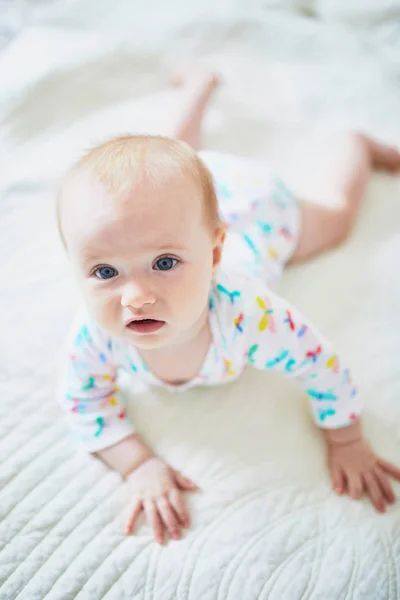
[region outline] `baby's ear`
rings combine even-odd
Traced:
[[[221,261],[223,246],[225,240],[226,234],[225,227],[221,226],[215,233],[214,239],[213,256],[213,273],[214,276]]]

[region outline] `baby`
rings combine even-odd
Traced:
[[[190,521],[181,491],[196,489],[195,484],[154,455],[131,423],[119,397],[116,379],[119,367],[148,383],[180,391],[196,385],[214,385],[233,381],[249,364],[258,369],[274,369],[297,380],[309,398],[314,422],[323,429],[333,490],[359,499],[366,491],[378,512],[396,499],[387,475],[400,479],[400,470],[377,456],[364,439],[360,422],[361,402],[351,376],[335,349],[300,312],[274,292],[285,264],[303,261],[339,244],[352,229],[372,167],[395,171],[400,168],[400,153],[357,133],[346,135],[331,190],[341,198],[340,208],[330,209],[296,199],[280,180],[259,173],[250,160],[212,152],[197,152],[202,114],[217,84],[216,76],[204,74],[183,83],[190,98],[188,109],[173,138],[137,135],[116,138],[88,152],[68,173],[62,183],[57,205],[60,233],[84,297],[87,313],[79,317],[72,330],[62,392],[59,400],[80,443],[128,480],[134,497],[126,534],[131,533],[142,510],[159,544],[164,542],[166,533],[176,540]]]

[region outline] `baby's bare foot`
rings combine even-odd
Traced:
[[[382,144],[362,133],[358,133],[356,134],[361,143],[366,147],[371,158],[372,163],[375,168],[386,170],[390,172],[396,172],[400,170],[400,152],[395,147]]]
[[[170,78],[174,86],[179,87],[186,98],[186,107],[182,110],[180,122],[176,127],[173,137],[185,141],[194,148],[198,148],[200,143],[201,131],[201,124],[205,110],[208,105],[213,94],[220,81],[219,77],[214,71],[202,69],[195,67],[180,66],[170,71]]]
[[[170,80],[173,86],[177,87],[184,86],[194,86],[202,88],[210,93],[220,84],[220,76],[214,71],[203,68],[182,64],[171,69],[170,70]]]

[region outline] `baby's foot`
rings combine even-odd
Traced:
[[[186,142],[194,148],[198,148],[200,144],[201,130],[201,126],[204,113],[216,88],[219,83],[219,77],[214,71],[195,68],[179,67],[170,72],[173,85],[179,86],[182,90],[186,106],[182,108],[180,120],[176,127],[173,137]]]
[[[373,166],[378,169],[382,169],[391,172],[396,172],[400,170],[400,152],[395,147],[382,144],[362,133],[358,133],[357,135],[359,139],[366,147],[371,158]]]
[[[170,80],[173,86],[176,87],[186,86],[202,88],[206,93],[207,91],[210,95],[220,83],[220,76],[214,71],[210,69],[195,67],[188,65],[180,65],[170,69]]]

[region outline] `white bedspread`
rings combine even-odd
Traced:
[[[323,171],[304,165],[305,141],[327,118],[333,127],[358,126],[390,142],[400,144],[399,63],[390,48],[398,47],[398,20],[383,24],[370,2],[364,4],[371,17],[364,24],[341,4],[332,2],[192,1],[67,0],[41,8],[40,16],[0,53],[1,158],[0,163],[0,242],[1,246],[0,345],[0,599],[27,600],[152,600],[394,600],[400,598],[400,501],[383,516],[375,514],[369,502],[338,498],[331,492],[320,435],[311,424],[305,400],[294,385],[265,373],[249,372],[234,385],[176,395],[159,391],[141,392],[129,400],[129,410],[144,436],[162,457],[196,481],[201,491],[188,497],[193,523],[183,540],[159,548],[142,522],[135,537],[126,538],[121,532],[128,509],[127,489],[119,477],[94,458],[77,451],[54,400],[59,351],[78,300],[67,263],[59,244],[53,220],[54,191],[58,176],[84,148],[108,136],[131,131],[166,132],[181,106],[172,92],[165,92],[164,60],[201,54],[201,62],[219,68],[225,80],[206,119],[205,146],[268,158],[302,191],[316,196],[323,187]],[[359,223],[350,241],[342,249],[286,274],[280,290],[334,339],[351,365],[366,402],[365,425],[369,438],[382,455],[400,464],[400,190],[397,178],[377,174],[372,180]],[[395,18],[398,2],[381,3]],[[300,13],[299,8],[317,11],[320,17]],[[329,145],[318,153],[328,155]]]

